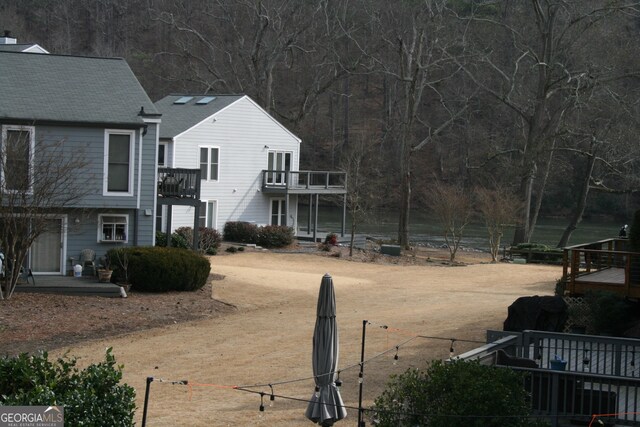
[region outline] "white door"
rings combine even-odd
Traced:
[[[268,154],[268,169],[272,171],[280,171],[287,172],[291,170],[292,158],[292,152],[270,151]],[[287,173],[273,172],[267,175],[267,183],[271,185],[282,185],[286,184]]]
[[[62,229],[63,227],[63,219],[61,218],[47,220],[47,230],[36,239],[30,249],[30,262],[33,273],[50,274],[62,274],[62,257],[63,235]]]

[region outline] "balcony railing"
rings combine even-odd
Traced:
[[[598,336],[580,335],[535,331],[526,331],[522,333],[489,331],[495,341],[459,356],[466,360],[478,360],[484,364],[514,369],[523,373],[523,386],[531,397],[530,402],[533,413],[550,421],[554,427],[562,421],[574,421],[589,422],[593,414],[611,414],[602,420],[619,425],[640,425],[640,347],[640,340]],[[557,357],[567,361],[564,371],[551,369],[551,361]]]
[[[200,169],[170,168],[158,168],[158,197],[167,198],[175,198],[200,200]]]
[[[262,185],[263,191],[269,191],[292,192],[303,193],[308,192],[345,193],[347,187],[346,176],[346,172],[336,171],[293,171],[271,170],[262,170]]]
[[[640,253],[628,252],[628,239],[613,238],[586,244],[571,246],[563,249],[563,276],[566,280],[568,291],[572,294],[583,294],[589,290],[605,290],[617,293],[624,296],[636,298],[640,297]]]

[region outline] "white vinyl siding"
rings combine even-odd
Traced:
[[[104,175],[104,182],[103,195],[129,196],[133,195],[133,178],[135,161],[134,150],[135,143],[133,131],[113,130],[105,130]]]
[[[200,168],[201,155],[200,148],[209,147],[219,148],[218,181],[202,180],[200,200],[205,201],[216,201],[217,217],[213,228],[222,230],[227,221],[246,221],[261,225],[270,224],[271,197],[261,192],[262,178],[262,171],[269,169],[269,152],[290,153],[290,170],[294,171],[299,169],[299,140],[268,115],[250,99],[242,98],[214,116],[216,121],[209,118],[174,139],[173,143],[174,163],[170,166],[180,168]],[[193,227],[194,217],[194,208],[174,205],[171,227],[172,231],[181,226]],[[287,219],[288,225],[293,226],[295,221],[298,198],[291,195],[289,202],[290,215]]]

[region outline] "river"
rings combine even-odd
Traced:
[[[410,243],[438,247],[444,245],[444,238],[438,223],[433,217],[421,212],[415,211],[411,213],[409,235]],[[397,239],[398,219],[398,212],[388,211],[380,211],[358,227],[357,234],[363,234],[374,239],[388,241]],[[569,245],[585,243],[618,236],[619,229],[624,224],[598,219],[585,219],[573,233]],[[540,218],[537,224],[531,241],[555,247],[568,223],[568,219],[558,218]],[[464,231],[461,246],[470,249],[488,250],[489,245],[487,231],[483,223],[475,221],[467,225]],[[321,233],[328,232],[339,232],[341,224],[341,208],[321,207],[319,214],[318,228]],[[299,226],[306,229],[307,215],[307,206],[300,206],[299,217]],[[512,226],[505,230],[501,246],[510,245],[514,231]],[[346,232],[350,231],[350,218],[347,217]]]

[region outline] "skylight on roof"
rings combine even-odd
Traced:
[[[194,98],[193,96],[184,96],[174,101],[174,104],[184,105]]]
[[[196,104],[201,105],[206,105],[212,101],[217,97],[214,96],[207,96],[200,99],[196,102]]]

